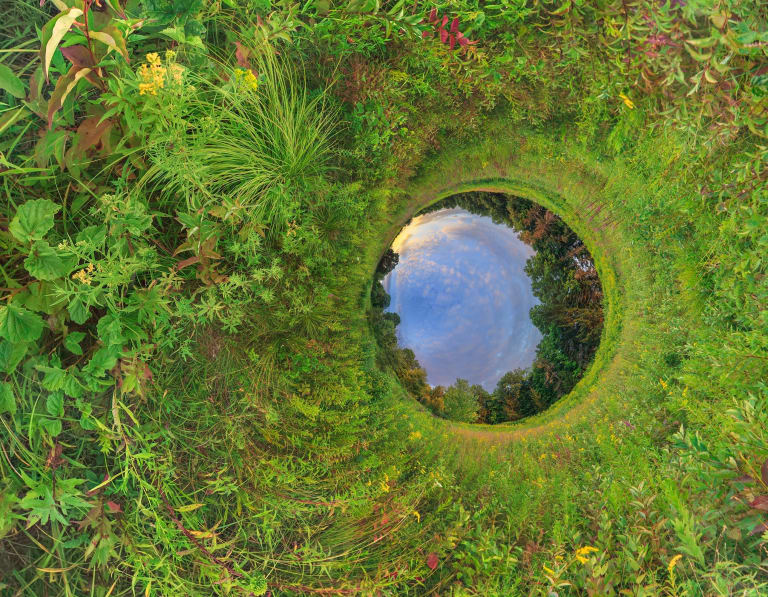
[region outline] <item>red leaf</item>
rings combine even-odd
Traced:
[[[429,37],[431,33],[429,32],[431,31],[424,31],[422,34],[422,38],[425,39]]]
[[[66,59],[75,66],[80,68],[93,67],[94,65],[90,53],[86,47],[77,45],[61,48],[60,49],[61,52]]]
[[[768,459],[766,459],[762,465],[761,470],[761,476],[762,480],[765,485],[768,485]]]
[[[250,53],[248,49],[243,47],[239,42],[235,42],[236,48],[236,58],[238,66],[242,68],[250,70],[249,53]]]
[[[458,17],[455,17],[452,22],[450,28],[450,32],[454,34],[458,32],[459,25],[459,21]]]
[[[440,31],[440,38],[442,43],[446,43],[448,39],[449,34],[446,30],[441,28],[439,31]]]
[[[435,570],[438,565],[439,561],[437,554],[434,551],[427,556],[427,562],[426,560],[427,565],[430,569]]]
[[[429,23],[436,23],[437,21],[437,10],[438,9],[434,8],[430,11],[428,19],[429,18]]]
[[[122,512],[120,505],[112,501],[108,501],[106,504],[107,507],[111,513],[118,513]]]
[[[753,500],[749,505],[752,508],[759,510],[768,511],[768,495],[760,495]]]
[[[449,17],[446,15],[444,15],[442,21],[441,26],[444,27],[448,23]]]
[[[457,39],[461,47],[465,47],[469,44],[469,40],[461,34],[460,33],[457,35]]]
[[[78,141],[74,150],[76,154],[82,154],[87,150],[96,145],[100,142],[105,133],[107,133],[114,123],[109,119],[99,122],[100,117],[96,116],[92,116],[82,121],[77,130],[78,136]]]
[[[197,264],[200,260],[200,256],[195,256],[176,262],[176,266],[177,272],[184,268],[190,265]]]
[[[456,42],[456,38],[454,35],[450,35],[450,42],[449,47],[450,45],[450,50],[453,50],[455,46]]]
[[[768,528],[768,523],[762,523],[757,525],[750,531],[749,535],[755,535],[764,533]]]

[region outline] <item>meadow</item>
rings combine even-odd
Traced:
[[[314,0],[303,4],[265,0],[0,0],[0,564],[0,594],[17,596],[318,595],[566,596],[758,596],[768,594],[768,164],[768,8],[758,0],[466,0],[428,4],[389,0]],[[562,218],[590,250],[602,284],[605,321],[595,359],[571,392],[538,415],[495,426],[458,423],[435,417],[408,394],[372,330],[371,288],[380,258],[409,217],[442,199],[472,190],[509,193],[539,203]]]

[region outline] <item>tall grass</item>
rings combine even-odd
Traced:
[[[184,105],[182,118],[167,120],[173,132],[170,136],[161,128],[151,139],[148,150],[154,163],[144,181],[161,188],[163,195],[184,195],[191,210],[227,202],[245,210],[274,234],[282,233],[290,216],[291,190],[309,179],[323,174],[332,148],[334,113],[327,107],[325,90],[312,94],[295,65],[268,48],[251,49],[250,67],[259,81],[246,79],[247,69],[224,69],[223,73],[193,78],[195,90]]]

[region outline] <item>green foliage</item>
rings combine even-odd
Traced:
[[[42,595],[294,595],[347,593],[525,595],[537,592],[651,595],[764,594],[765,461],[766,285],[765,13],[750,2],[461,3],[435,7],[477,44],[472,54],[454,51],[438,37],[421,38],[429,8],[402,3],[130,2],[12,1],[0,26],[0,521],[0,592]],[[473,190],[506,185],[557,212],[591,248],[606,297],[605,326],[595,361],[569,395],[527,422],[488,427],[454,423],[423,413],[403,385],[439,412],[450,390],[430,388],[412,352],[395,352],[394,318],[368,308],[371,274],[392,235],[407,217],[443,193],[473,180]],[[553,339],[552,354],[582,366]],[[477,391],[487,411],[500,406]],[[378,365],[399,371],[401,382]]]
[[[446,390],[443,399],[444,406],[443,411],[444,416],[449,419],[460,422],[467,422],[471,423],[476,421],[479,407],[478,401],[477,397],[470,387],[467,381],[462,379],[458,379],[455,383]]]

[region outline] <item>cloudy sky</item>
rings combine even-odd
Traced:
[[[393,249],[400,254],[399,265],[382,281],[392,300],[388,310],[399,313],[398,339],[401,346],[411,348],[426,371],[430,385],[451,385],[458,377],[492,390],[500,377],[509,370],[530,367],[542,335],[530,320],[529,309],[538,302],[532,293],[530,281],[523,269],[533,250],[520,240],[510,227],[494,224],[489,217],[474,215],[460,208],[451,208],[416,217],[394,240]]]

